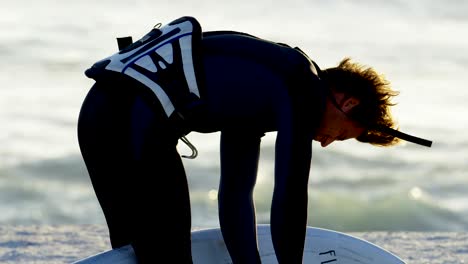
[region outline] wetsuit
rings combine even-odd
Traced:
[[[271,213],[272,238],[279,263],[301,263],[307,220],[307,192],[313,134],[319,123],[323,111],[325,94],[322,90],[312,62],[301,52],[288,46],[233,32],[206,32],[202,41],[204,82],[201,103],[182,124],[185,131],[207,133],[220,131],[221,178],[219,189],[219,216],[222,233],[234,264],[260,263],[256,240],[255,214],[252,194],[256,179],[261,137],[268,131],[277,131],[275,162],[275,182]],[[179,125],[169,121],[160,104],[149,90],[127,78],[116,77],[98,81],[91,89],[84,102],[79,116],[78,131],[80,147],[98,199],[105,215],[113,249],[131,243],[141,263],[154,263],[154,259],[171,259],[171,263],[191,263],[190,233],[191,229],[189,192],[185,172],[176,147],[181,129]]]

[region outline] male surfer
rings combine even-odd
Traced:
[[[123,49],[118,53],[97,63],[85,73],[96,81],[83,103],[78,122],[79,143],[94,189],[107,221],[113,248],[131,244],[140,263],[159,263],[166,258],[171,263],[192,263],[191,250],[191,219],[189,191],[185,171],[176,146],[180,138],[195,150],[184,136],[191,132],[209,133],[221,131],[220,154],[219,217],[222,234],[233,262],[241,264],[261,263],[256,241],[256,221],[253,194],[257,173],[261,137],[268,132],[277,132],[275,162],[274,188],[271,211],[271,232],[278,263],[302,263],[307,217],[308,183],[313,139],[325,147],[336,141],[352,139],[380,146],[391,146],[397,144],[400,138],[429,146],[430,142],[404,134],[394,129],[396,125],[390,113],[391,100],[396,94],[385,79],[373,69],[345,59],[336,67],[323,70],[300,49],[262,39],[243,33],[222,31],[202,33],[200,25],[193,17],[183,17],[159,29],[154,29],[140,40]]]

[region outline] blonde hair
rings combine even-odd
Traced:
[[[390,107],[395,105],[391,100],[400,93],[391,89],[390,83],[383,75],[376,72],[373,68],[362,65],[358,63],[352,62],[350,58],[344,58],[337,67],[326,69],[323,71],[321,76],[330,87],[329,88],[336,92],[340,92],[359,99],[360,103],[349,112],[348,115],[367,129],[362,134],[356,138],[358,141],[372,144],[378,146],[390,146],[398,144],[400,140],[394,136],[386,134],[376,129],[381,126],[396,128],[396,122],[392,116]]]

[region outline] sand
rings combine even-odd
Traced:
[[[59,225],[55,226],[0,226],[0,263],[45,264],[71,263],[79,259],[110,249],[107,227],[99,225]],[[408,263],[417,264],[442,264],[468,263],[468,232],[361,232],[357,233],[353,232],[350,234],[374,243],[396,254]]]

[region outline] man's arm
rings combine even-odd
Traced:
[[[260,258],[257,247],[256,230],[255,210],[253,198],[253,192],[257,176],[257,171],[259,158],[260,138],[259,134],[253,133],[245,134],[245,132],[235,131],[222,131],[221,136],[221,176],[218,199],[219,203],[219,217],[221,230],[228,250],[234,263],[256,264],[260,263]]]
[[[276,143],[275,172],[275,185],[274,189],[271,213],[271,230],[273,243],[279,264],[298,264],[302,262],[307,222],[308,184],[310,165],[312,152],[311,148],[312,136],[307,134],[306,131],[299,126],[294,126],[290,124],[278,131]]]

